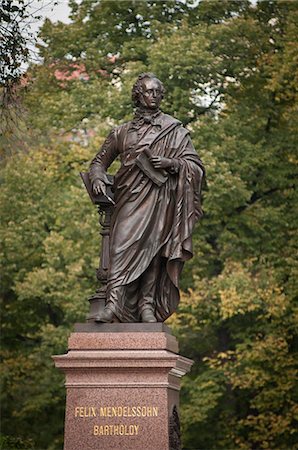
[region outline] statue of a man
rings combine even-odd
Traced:
[[[184,262],[192,257],[192,242],[191,235],[195,224],[202,214],[200,199],[200,191],[204,168],[189,138],[189,133],[178,120],[160,111],[159,107],[164,94],[163,84],[153,73],[143,73],[138,78],[132,89],[132,97],[136,110],[133,120],[113,129],[91,164],[89,174],[94,192],[106,194],[106,186],[110,183],[105,172],[118,155],[122,163],[114,182],[115,204],[111,222],[110,247],[110,266],[108,276],[106,308],[96,320],[100,322],[112,322],[116,317],[121,322],[162,322],[174,312],[179,302],[179,278]]]

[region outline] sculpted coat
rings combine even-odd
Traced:
[[[179,302],[179,278],[184,262],[192,257],[192,233],[195,224],[202,214],[200,199],[200,192],[203,173],[203,166],[190,140],[189,133],[178,120],[158,110],[139,107],[133,120],[112,130],[99,152],[93,160],[90,167],[90,178],[93,183],[97,180],[106,180],[105,173],[115,158],[120,157],[121,166],[114,180],[115,205],[112,217],[110,240],[110,268],[108,276],[107,297],[106,307],[122,322],[138,322],[142,320],[142,313],[146,310],[152,310],[157,321],[163,321],[175,311]],[[172,165],[163,171],[164,179],[162,183],[156,184],[138,164],[138,155],[147,152],[151,155],[170,159]]]

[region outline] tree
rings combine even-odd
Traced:
[[[91,266],[95,267],[95,249],[89,238],[94,231],[87,196],[83,207],[84,220],[77,205],[82,199],[75,175],[95,152],[106,129],[131,117],[130,92],[132,82],[140,71],[153,71],[165,82],[167,93],[163,109],[188,124],[194,144],[206,166],[207,178],[204,194],[205,217],[194,235],[195,257],[187,264],[181,285],[182,299],[179,310],[169,321],[180,341],[181,353],[193,358],[196,363],[192,372],[183,382],[182,409],[184,448],[248,449],[255,448],[287,449],[296,447],[297,438],[294,419],[297,412],[297,395],[294,390],[296,373],[297,335],[295,330],[297,279],[295,256],[297,245],[296,221],[297,197],[295,190],[297,134],[297,94],[295,87],[297,80],[297,4],[281,0],[252,3],[245,1],[202,1],[198,3],[135,1],[115,2],[101,1],[72,2],[72,23],[54,25],[47,21],[42,30],[44,64],[29,69],[30,85],[24,95],[31,127],[42,132],[41,143],[53,138],[53,144],[40,145],[19,160],[11,160],[5,169],[6,185],[2,203],[7,219],[3,227],[5,257],[9,263],[4,272],[6,302],[4,343],[6,367],[5,378],[7,390],[3,400],[9,411],[8,418],[17,415],[10,405],[18,405],[17,422],[20,430],[26,429],[27,420],[37,418],[42,404],[50,410],[63,410],[62,379],[47,367],[51,352],[61,353],[71,324],[83,316],[83,301],[93,285]],[[50,380],[52,396],[43,397],[47,387],[30,386],[30,396],[24,396],[20,380],[27,380],[30,369],[44,364],[45,384]],[[44,421],[38,425],[43,431],[42,443],[49,448],[58,448],[61,421],[50,424],[52,435]],[[100,136],[83,147],[58,140],[57,135],[76,137],[74,128]],[[20,190],[17,199],[18,214],[9,206],[16,184]],[[31,435],[23,431],[21,438],[36,437],[34,429]],[[49,167],[43,178],[37,176],[44,167]],[[22,185],[33,186],[22,196]],[[36,316],[44,317],[42,325]]]
[[[41,19],[39,13],[46,6],[43,2],[42,7],[37,0],[35,8],[32,1],[22,0],[2,0],[0,7],[0,131],[1,140],[6,148],[0,152],[5,156],[10,153],[12,148],[20,144],[25,135],[24,130],[24,108],[22,103],[21,94],[24,87],[28,83],[25,74],[28,64],[37,59],[36,50],[37,37],[31,28],[31,24]]]
[[[297,244],[295,219],[293,213],[297,208],[297,195],[294,188],[297,136],[293,130],[294,122],[293,109],[297,104],[294,91],[291,87],[296,75],[288,56],[297,46],[294,35],[297,24],[297,8],[288,2],[261,2],[246,19],[242,17],[208,27],[212,37],[214,57],[225,58],[231,80],[225,91],[225,104],[216,121],[206,117],[194,131],[196,147],[201,149],[201,156],[207,166],[208,190],[205,195],[205,221],[197,241],[199,252],[193,267],[195,290],[184,297],[179,313],[173,322],[184,343],[184,350],[202,362],[193,374],[193,381],[186,381],[185,424],[187,446],[202,448],[274,448],[279,449],[296,448],[295,416],[297,409],[297,397],[295,393],[295,359],[297,354],[295,326],[296,268],[293,258]]]
[[[2,172],[4,184],[1,190],[1,261],[5,262],[2,268],[2,316],[3,322],[1,338],[2,378],[2,408],[6,411],[2,421],[2,431],[9,435],[21,438],[33,441],[31,448],[44,448],[55,449],[61,446],[64,415],[64,400],[63,377],[54,367],[51,355],[65,352],[68,333],[76,321],[83,320],[87,310],[87,298],[96,288],[95,269],[97,265],[99,240],[96,226],[97,218],[87,194],[81,184],[78,172],[90,157],[91,149],[82,148],[78,145],[61,142],[10,158]],[[14,208],[10,206],[13,197]]]

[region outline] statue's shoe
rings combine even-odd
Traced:
[[[154,323],[158,321],[154,315],[153,311],[150,309],[145,309],[141,314],[142,322],[149,323]]]
[[[111,323],[112,322],[114,318],[114,314],[112,310],[108,308],[105,308],[104,311],[95,318],[95,322]]]

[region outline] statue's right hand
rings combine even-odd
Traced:
[[[106,184],[102,181],[98,179],[97,179],[95,180],[94,181],[92,185],[93,191],[93,192],[98,195],[101,194],[106,195]]]

